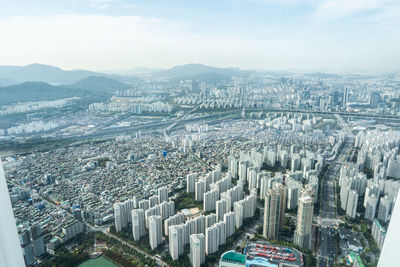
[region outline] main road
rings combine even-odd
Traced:
[[[335,242],[334,234],[335,232],[334,226],[337,225],[335,190],[335,181],[341,166],[346,161],[347,157],[351,150],[351,145],[352,141],[346,138],[342,148],[339,152],[335,160],[330,162],[330,166],[326,174],[322,180],[322,187],[321,185],[322,194],[320,216],[319,225],[320,223],[321,235],[318,262],[319,267],[327,267],[325,266],[333,267],[336,261]]]

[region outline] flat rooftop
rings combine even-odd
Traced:
[[[267,259],[272,263],[281,263],[289,265],[297,266],[301,266],[304,264],[303,257],[301,252],[291,247],[286,247],[273,244],[270,244],[266,242],[256,241],[258,242],[248,242],[244,249],[244,253],[251,257],[258,258],[263,258]]]

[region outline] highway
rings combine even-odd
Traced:
[[[324,115],[333,115],[337,114],[344,117],[348,117],[364,119],[390,120],[395,121],[400,121],[400,116],[398,115],[384,114],[378,114],[359,112],[334,111],[324,111],[314,110],[298,109],[292,108],[294,109],[282,108],[250,108],[245,110],[251,112],[251,111],[258,112],[262,111],[265,112],[281,112],[302,113],[306,113]]]
[[[235,113],[231,111],[208,114],[208,115],[179,118],[163,121],[152,122],[139,125],[135,125],[130,127],[125,127],[109,128],[98,131],[95,129],[91,132],[84,135],[71,136],[65,137],[58,136],[45,138],[39,137],[31,138],[22,142],[20,141],[12,140],[0,142],[0,154],[3,156],[13,156],[19,154],[23,154],[54,149],[61,147],[74,146],[92,142],[98,142],[110,140],[120,135],[129,135],[140,130],[142,133],[159,131],[160,132],[167,131],[173,127],[177,127],[182,124],[189,123],[215,120],[219,121],[228,119]]]
[[[335,237],[334,239],[335,230],[334,226],[337,226],[337,219],[335,207],[336,206],[335,193],[335,182],[341,166],[346,160],[348,154],[350,153],[352,141],[346,138],[343,147],[337,156],[336,160],[332,161],[326,174],[322,181],[322,195],[320,217],[319,223],[321,231],[320,246],[318,253],[318,266],[323,267],[330,266],[335,266],[336,259],[335,248]]]

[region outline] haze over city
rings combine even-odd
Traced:
[[[326,70],[340,72],[350,70],[386,71],[398,69],[400,35],[399,2],[394,0],[325,0],[321,1],[307,0],[234,0],[212,1],[151,1],[95,0],[27,1],[1,1],[0,6],[0,34],[2,38],[0,56],[2,65],[27,65],[33,63],[55,65],[65,69],[88,69],[97,71],[127,69],[140,66],[166,68],[189,63],[199,63],[220,67],[238,67],[244,69],[283,70]]]

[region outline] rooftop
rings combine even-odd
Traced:
[[[291,247],[287,247],[274,244],[270,244],[266,242],[257,241],[255,242],[248,242],[245,247],[244,253],[248,255],[248,259],[257,258],[261,259],[265,259],[269,261],[269,262],[273,264],[277,264],[281,263],[286,264],[293,266],[303,266],[303,258],[302,253],[295,249]],[[257,266],[261,264],[255,262],[253,266]],[[273,265],[265,265],[268,266],[275,266]]]
[[[277,267],[278,265],[277,263],[273,263],[268,260],[265,258],[258,257],[252,258],[254,257],[248,257],[246,263],[246,267]]]
[[[242,254],[234,252],[235,251],[227,251],[229,252],[225,252],[221,257],[221,261],[229,262],[240,263],[244,265],[246,264],[246,256]]]

